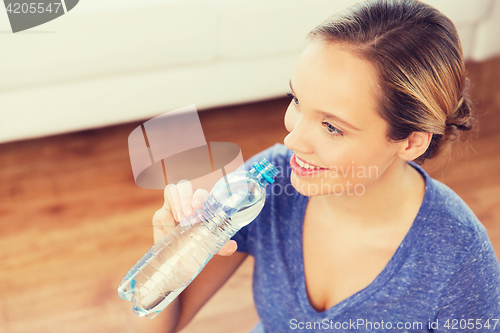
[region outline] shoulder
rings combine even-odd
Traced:
[[[246,169],[249,170],[253,164],[260,161],[264,158],[268,159],[278,170],[279,172],[275,179],[275,183],[268,187],[268,195],[271,189],[278,187],[284,191],[284,187],[290,184],[290,173],[291,175],[290,159],[294,153],[282,144],[275,144],[250,158],[245,164]],[[274,194],[280,193],[281,191],[275,189],[273,193]],[[287,188],[287,193],[289,194],[294,191]]]
[[[443,263],[446,268],[450,273],[463,267],[468,261],[488,257],[488,262],[493,265],[499,264],[485,228],[465,202],[450,188],[441,182],[432,178],[419,166],[412,165],[424,176],[426,183],[426,193],[418,217],[422,225],[422,229],[418,237],[417,246],[423,256],[429,257],[433,260]]]
[[[238,243],[239,250],[248,252],[255,257],[263,253],[270,253],[277,250],[279,239],[286,238],[285,234],[296,232],[296,229],[291,228],[291,221],[299,220],[296,216],[300,215],[300,210],[301,206],[296,205],[299,196],[303,205],[306,201],[293,187],[290,182],[290,175],[291,171],[289,161],[293,154],[287,147],[282,144],[275,144],[250,158],[245,163],[245,167],[248,171],[253,164],[260,161],[264,158],[268,159],[279,171],[273,184],[266,186],[266,198],[264,206],[261,212],[253,222],[242,228],[234,238]],[[279,223],[284,221],[289,221],[286,223]]]
[[[425,178],[426,184],[426,191],[421,210],[425,211],[425,218],[429,219],[426,224],[438,235],[450,241],[453,240],[461,244],[465,244],[474,243],[477,238],[483,238],[486,234],[486,230],[473,212],[465,202],[451,188],[439,181],[432,178],[419,166],[411,164]]]
[[[465,202],[449,187],[437,180],[433,179],[420,167],[412,163],[413,167],[422,174],[426,182],[426,190],[423,202],[416,221],[421,229],[414,241],[416,246],[412,249],[413,264],[418,264],[425,276],[426,286],[435,285],[439,295],[440,318],[459,318],[463,315],[477,315],[477,318],[485,318],[489,316],[497,316],[500,312],[500,267],[494,250],[485,228]]]
[[[436,215],[440,217],[442,221],[453,221],[458,227],[466,229],[470,232],[475,233],[484,233],[486,230],[466,203],[451,189],[446,185],[435,179],[430,178],[430,185],[434,190],[434,211]]]
[[[293,153],[292,151],[282,144],[278,144],[278,143],[266,149],[250,158],[246,163],[247,164],[247,168],[253,164],[263,159],[263,158],[267,158],[274,166],[278,168],[279,171],[285,171],[288,166],[289,168],[289,161]]]

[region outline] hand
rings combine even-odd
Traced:
[[[164,203],[163,207],[155,212],[152,220],[154,233],[154,241],[155,243],[180,223],[185,217],[193,214],[195,210],[200,209],[203,205],[208,195],[207,190],[198,189],[193,195],[192,184],[188,181],[181,181],[176,185],[170,184],[165,187],[164,192]],[[234,253],[237,248],[237,244],[234,240],[230,240],[216,253],[223,256],[228,256]]]

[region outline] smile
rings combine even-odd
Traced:
[[[303,168],[308,169],[324,169],[324,168],[310,164],[307,163],[300,159],[295,155],[294,154],[295,159],[297,163],[297,164]]]
[[[314,165],[303,160],[299,158],[294,154],[293,154],[290,160],[290,165],[293,171],[298,175],[302,177],[305,177],[313,175],[323,170],[329,170],[326,168]]]

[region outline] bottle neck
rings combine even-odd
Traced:
[[[261,173],[254,168],[252,168],[248,173],[255,179],[256,179],[259,184],[264,187],[270,183],[268,179]]]

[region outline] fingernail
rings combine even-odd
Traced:
[[[184,215],[180,212],[178,212],[178,218],[179,222],[184,220]]]
[[[192,202],[194,203],[192,204],[197,206],[201,204],[201,200],[200,199],[196,199]]]

